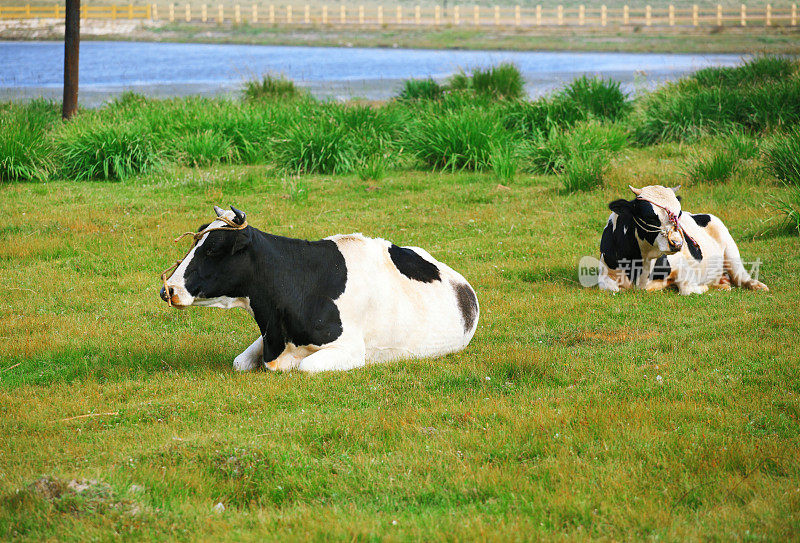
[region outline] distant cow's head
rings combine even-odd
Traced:
[[[252,229],[247,227],[245,214],[232,207],[230,212],[214,206],[218,218],[208,224],[202,225],[194,235],[195,243],[187,255],[167,279],[160,293],[162,299],[177,307],[185,307],[190,305],[220,307],[248,307],[244,288],[247,280],[248,260],[247,248],[251,242]]]
[[[680,186],[673,188],[669,188],[658,185],[653,185],[639,189],[629,186],[636,196],[634,200],[629,201],[622,199],[611,202],[608,207],[621,217],[630,217],[634,225],[634,230],[639,241],[650,245],[660,254],[673,254],[681,250],[685,244],[693,257],[698,260],[702,258],[702,253],[698,245],[690,236],[686,235],[680,223],[682,213],[680,199],[675,195]]]

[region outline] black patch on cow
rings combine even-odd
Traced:
[[[692,217],[698,226],[702,227],[706,227],[709,223],[712,217],[708,214],[693,214]]]
[[[684,239],[688,249],[691,255],[695,260],[700,261],[703,259],[702,251],[698,244],[691,238],[685,234]]]
[[[185,272],[186,288],[191,295],[202,298],[225,296],[236,298],[247,297],[264,340],[264,361],[268,362],[276,358],[289,342],[299,345],[325,345],[340,337],[343,330],[340,314],[334,302],[344,292],[347,276],[345,260],[336,243],[330,240],[308,241],[275,236],[249,227],[239,231],[213,230],[197,249]]]
[[[638,241],[634,235],[635,225],[631,213],[633,203],[623,200],[619,200],[608,206],[617,213],[615,229],[612,219],[608,221],[601,238],[600,249],[603,260],[610,270],[623,269],[630,280],[634,283],[642,273],[642,256]],[[622,211],[620,215],[617,210]]]
[[[651,280],[666,280],[671,272],[672,270],[666,255],[662,255],[656,259],[651,275]]]
[[[478,314],[478,304],[476,296],[472,288],[466,284],[453,282],[452,284],[462,316],[464,330],[467,334],[473,328]]]
[[[411,249],[391,244],[388,251],[392,261],[400,273],[413,280],[428,283],[441,280],[439,270],[437,266],[421,257],[421,256]]]

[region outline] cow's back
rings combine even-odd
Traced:
[[[336,302],[341,314],[345,333],[362,333],[365,341],[367,361],[377,361],[400,358],[437,356],[462,349],[468,344],[475,332],[479,315],[479,307],[474,291],[461,274],[435,259],[424,250],[412,247],[399,247],[386,240],[366,237],[360,234],[332,236],[328,238],[336,243],[345,259],[348,277],[345,291]]]

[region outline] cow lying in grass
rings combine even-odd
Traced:
[[[630,201],[622,199],[611,202],[609,206],[612,212],[602,235],[600,247],[601,257],[599,284],[601,289],[617,292],[621,289],[644,288],[650,291],[660,290],[674,285],[683,295],[706,292],[710,288],[730,290],[731,284],[754,290],[768,290],[766,285],[752,278],[743,265],[736,244],[720,219],[710,214],[694,214],[682,211],[680,202],[675,193],[678,189],[655,185],[639,189],[630,187],[637,197]]]
[[[333,236],[319,241],[306,241],[267,234],[247,225],[245,214],[237,210],[225,211],[215,206],[218,219],[198,229],[192,249],[168,277],[165,271],[161,297],[174,307],[201,306],[228,308],[241,307],[253,314],[262,335],[234,360],[234,368],[241,371],[252,370],[262,363],[270,370],[290,370],[294,368],[304,371],[346,370],[374,362],[401,358],[438,356],[464,349],[474,335],[479,317],[479,307],[474,290],[461,275],[418,248],[396,246],[382,239],[373,239],[357,234]]]

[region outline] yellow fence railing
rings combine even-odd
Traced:
[[[797,3],[781,7],[762,5],[751,9],[744,4],[737,8],[725,7],[721,5],[681,7],[670,5],[610,8],[604,5],[565,7],[561,5],[513,6],[482,6],[453,5],[445,9],[440,6],[325,5],[262,4],[217,4],[170,3],[141,5],[85,5],[81,7],[81,18],[113,20],[129,19],[212,24],[250,24],[302,26],[342,26],[365,27],[374,26],[492,27],[589,26],[597,27],[618,26],[659,27],[716,27],[729,26],[752,27],[798,27]],[[0,19],[64,18],[64,8],[60,5],[46,6],[0,6]]]

